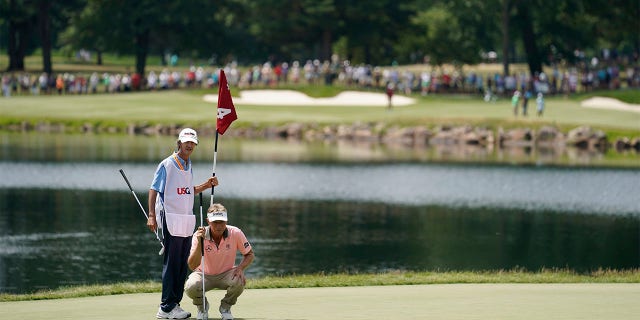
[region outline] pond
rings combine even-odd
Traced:
[[[366,157],[337,161],[330,151],[295,144],[297,157],[287,157],[276,152],[267,144],[261,146],[252,142],[250,150],[221,144],[216,172],[222,184],[215,189],[215,198],[229,209],[230,223],[243,229],[255,248],[256,260],[247,273],[249,277],[286,274],[353,272],[380,272],[392,270],[473,270],[565,268],[586,272],[600,268],[628,269],[640,267],[640,206],[637,195],[640,188],[640,170],[590,167],[530,166],[502,164],[470,164],[390,159],[371,161]],[[27,143],[18,143],[18,135],[0,134],[0,269],[0,292],[22,293],[68,285],[161,279],[160,246],[152,233],[146,229],[144,217],[118,170],[125,171],[142,203],[146,203],[148,189],[156,163],[171,152],[173,138],[147,137],[72,136],[26,136]],[[212,150],[203,144],[194,156],[196,181],[211,175]],[[200,210],[196,200],[195,214]]]

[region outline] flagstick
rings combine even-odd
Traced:
[[[216,128],[215,138],[214,153],[213,167],[213,171],[212,176],[215,177],[217,157],[218,137],[218,132]],[[215,186],[212,186],[211,191],[210,201],[210,205],[213,205],[214,191]]]
[[[203,310],[207,310],[206,307],[206,300],[205,279],[205,274],[204,269],[205,269],[204,246],[204,237],[207,237],[206,236],[206,227],[205,230],[205,236],[200,239],[201,249],[201,267],[202,289],[202,306]],[[203,217],[202,202],[203,198],[202,195],[202,191],[199,195],[200,201],[200,213],[201,227],[204,227]]]

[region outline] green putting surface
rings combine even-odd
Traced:
[[[486,319],[638,319],[640,312],[640,284],[450,284],[442,285],[309,288],[287,289],[256,289],[246,290],[231,310],[237,319]],[[51,300],[10,302],[0,303],[0,310],[6,319],[154,319],[161,293],[152,293]],[[209,319],[221,319],[215,303],[223,296],[223,291],[209,291],[207,296],[212,305],[209,315]],[[185,295],[181,306],[192,313],[192,320],[196,315],[196,309]]]

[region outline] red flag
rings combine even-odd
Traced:
[[[220,72],[219,87],[218,95],[217,116],[217,132],[222,136],[227,129],[237,118],[236,111],[232,99],[224,71],[221,68]]]

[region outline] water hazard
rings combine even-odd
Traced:
[[[325,148],[318,149],[300,144],[286,145],[284,151],[261,143],[241,142],[235,146],[225,145],[216,172],[222,184],[215,190],[215,198],[229,208],[230,224],[242,227],[255,248],[256,260],[247,273],[249,277],[283,274],[354,272],[382,272],[392,270],[474,270],[564,268],[585,272],[601,268],[628,269],[640,267],[640,170],[503,164],[436,164],[414,158],[418,153],[387,152],[381,149]],[[168,155],[174,142],[172,138],[91,136],[29,135],[0,134],[0,292],[23,293],[69,285],[110,283],[143,280],[159,281],[161,276],[160,246],[152,233],[146,229],[144,217],[118,170],[125,171],[142,203],[146,204],[149,185],[158,161]],[[210,151],[204,143],[194,158],[196,181],[203,180],[211,174]]]
[[[228,207],[232,225],[241,226],[254,246],[257,258],[247,274],[253,277],[275,274],[294,274],[324,272],[372,272],[394,270],[471,270],[565,268],[587,271],[599,268],[637,268],[640,264],[640,207],[632,190],[640,190],[640,172],[631,170],[584,169],[406,164],[392,165],[334,165],[239,163],[219,166],[221,186],[216,189],[216,198]],[[160,247],[153,234],[146,230],[144,218],[117,169],[124,168],[143,204],[155,165],[122,163],[3,163],[0,167],[3,177],[0,181],[0,291],[25,292],[64,285],[160,279],[161,261],[157,253]],[[198,179],[205,179],[211,167],[199,165],[194,167]]]

